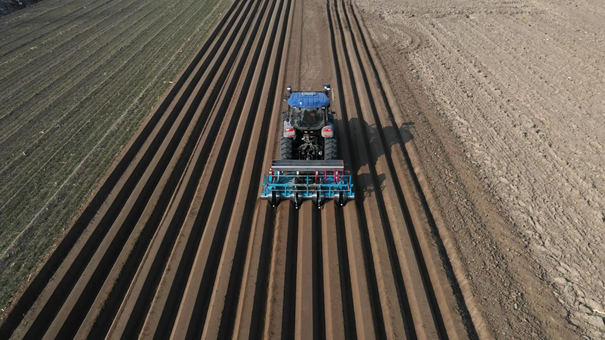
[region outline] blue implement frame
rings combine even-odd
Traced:
[[[291,160],[285,161],[275,160],[271,169],[271,173],[264,175],[261,198],[268,199],[273,207],[277,206],[281,200],[287,199],[293,202],[294,206],[298,209],[303,200],[310,199],[320,208],[327,199],[334,199],[338,205],[343,206],[348,199],[356,199],[350,174],[344,174],[344,165],[342,161],[305,161]]]

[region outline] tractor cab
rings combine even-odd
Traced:
[[[337,158],[337,142],[334,132],[333,113],[330,109],[330,100],[329,95],[331,88],[329,84],[324,84],[324,91],[307,91],[295,92],[289,87],[284,98],[288,103],[288,110],[283,113],[283,133],[281,138],[280,151],[281,159],[314,160],[332,160]]]
[[[290,122],[294,128],[302,130],[318,130],[325,126],[329,119],[328,112],[329,114],[330,101],[327,95],[323,92],[294,92],[288,98]]]

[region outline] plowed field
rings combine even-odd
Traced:
[[[465,303],[421,187],[421,169],[414,169],[415,157],[403,119],[357,11],[347,1],[241,0],[233,3],[167,97],[138,132],[99,189],[0,327],[0,337],[24,338],[158,338],[358,338],[463,338],[476,336],[473,309]],[[307,201],[298,210],[285,201],[275,209],[259,199],[260,179],[278,153],[283,91],[287,85],[304,90],[318,89],[324,81],[333,84],[340,154],[353,176],[358,199],[339,209],[330,201],[320,210]]]

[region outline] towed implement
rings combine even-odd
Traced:
[[[269,174],[264,176],[261,198],[268,199],[273,207],[277,206],[281,200],[290,200],[297,209],[303,200],[310,199],[320,208],[327,199],[334,199],[338,205],[343,206],[347,200],[355,198],[351,181],[351,175],[345,173],[343,160],[316,160],[312,161],[296,160],[274,160]]]
[[[280,160],[274,160],[269,174],[264,175],[261,198],[268,199],[273,207],[277,206],[281,200],[290,200],[294,205],[298,209],[303,200],[311,199],[319,208],[327,199],[334,199],[338,205],[343,206],[347,200],[355,198],[351,176],[345,172],[344,161],[337,159],[337,140],[335,135],[333,119],[335,113],[330,110],[329,93],[331,89],[329,84],[324,84],[324,92],[292,92],[291,87],[286,88],[288,92],[283,98],[288,101],[289,106],[287,111],[283,112],[283,127],[280,139]]]

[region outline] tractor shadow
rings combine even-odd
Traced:
[[[392,158],[392,151],[396,148],[401,148],[405,155],[404,144],[414,139],[410,131],[414,127],[414,123],[410,122],[403,123],[400,127],[389,126],[378,129],[376,125],[371,125],[362,119],[356,118],[350,118],[346,124],[346,132],[344,127],[345,122],[341,117],[337,117],[342,119],[336,123],[339,132],[339,136],[346,136],[347,132],[353,138],[339,137],[339,143],[347,143],[352,159],[345,159],[347,168],[357,175],[354,183],[357,188],[357,195],[359,200],[363,201],[367,197],[374,197],[377,191],[382,192],[386,186],[386,174],[383,172],[389,169],[379,170],[376,166],[380,158],[387,157],[393,159],[393,163],[398,161]],[[343,148],[339,148],[340,157],[344,156]],[[370,169],[375,169],[375,176]]]

